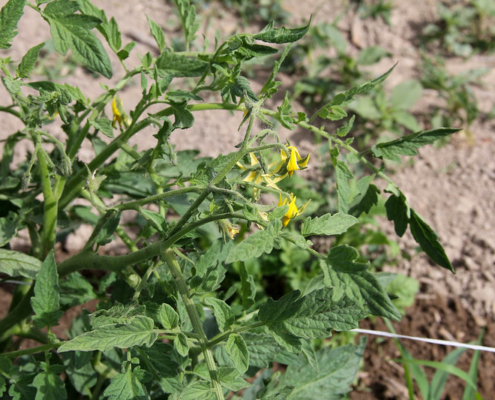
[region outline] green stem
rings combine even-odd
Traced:
[[[253,329],[264,326],[266,324],[263,322],[259,322],[243,326],[238,328],[232,329],[226,332],[224,332],[216,336],[209,341],[208,342],[206,347],[211,348],[217,344],[221,343],[222,341],[226,339],[232,334],[236,333],[240,333],[244,331]]]
[[[59,343],[51,343],[44,345],[31,348],[23,350],[19,350],[5,353],[2,354],[3,357],[12,358],[20,357],[21,356],[34,354],[47,351],[58,348],[64,344],[63,342]]]
[[[190,295],[187,284],[183,276],[179,265],[172,250],[169,250],[162,252],[163,259],[165,260],[173,277],[178,290],[184,303],[194,331],[200,336],[199,343],[208,368],[213,387],[217,400],[224,400],[223,391],[218,376],[218,371],[211,351],[207,346],[208,341],[205,333],[203,329],[202,323],[195,304]]]
[[[192,186],[188,187],[169,191],[142,199],[120,204],[111,208],[118,211],[129,210],[138,210],[142,206],[150,203],[154,203],[170,197],[178,196],[187,193],[196,192],[200,192],[206,189],[204,186]]]
[[[44,258],[54,246],[56,236],[56,232],[58,209],[58,200],[52,189],[49,168],[48,170],[47,155],[40,145],[38,148],[37,154],[41,172],[41,177],[44,201],[44,220],[42,238],[42,257]]]

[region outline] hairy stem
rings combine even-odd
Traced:
[[[218,376],[218,371],[211,351],[207,345],[208,341],[202,325],[200,317],[195,304],[190,295],[187,284],[183,276],[179,265],[172,250],[162,251],[162,255],[170,270],[177,288],[186,307],[187,312],[192,324],[194,332],[199,335],[198,340],[209,371],[210,377],[217,400],[224,400],[223,391]]]

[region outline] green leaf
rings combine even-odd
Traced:
[[[361,85],[351,89],[349,91],[336,95],[332,101],[324,106],[335,105],[344,105],[348,103],[352,100],[355,95],[364,94],[370,91],[377,85],[384,81],[394,69],[396,65],[395,65],[385,73],[377,78],[373,80],[366,82]]]
[[[10,242],[12,238],[16,236],[19,223],[19,218],[17,214],[9,210],[8,216],[0,218],[0,247],[4,246]]]
[[[279,384],[276,389],[276,393],[272,393],[264,395],[261,399],[262,400],[283,400],[287,399],[291,395],[294,390],[295,386],[286,385],[282,387],[281,388]]]
[[[71,383],[78,392],[83,395],[91,396],[91,388],[97,383],[98,377],[98,373],[93,368],[91,363],[92,357],[92,353],[70,352],[62,354],[63,363],[66,368],[65,372]]]
[[[337,190],[338,200],[338,208],[340,213],[347,214],[348,212],[349,204],[351,200],[351,191],[348,180],[353,179],[353,174],[349,169],[346,163],[338,161],[335,167],[336,179]]]
[[[356,61],[358,65],[371,65],[376,63],[380,61],[384,57],[390,56],[390,53],[383,48],[379,46],[372,46],[364,49],[360,52]]]
[[[179,316],[175,310],[168,304],[165,303],[160,305],[159,310],[159,319],[161,324],[165,329],[172,330],[178,327],[179,323]]]
[[[128,324],[132,319],[145,313],[145,306],[134,303],[130,303],[125,306],[117,302],[109,309],[104,309],[98,310],[89,316],[90,324],[94,329],[102,327],[106,325],[124,324]]]
[[[322,118],[334,121],[340,120],[346,117],[347,117],[347,113],[342,107],[335,105],[331,105],[327,107],[322,109],[318,112],[318,116]]]
[[[421,130],[421,126],[419,124],[417,120],[413,115],[406,111],[399,110],[392,113],[392,116],[395,121],[410,130],[414,132],[417,132]]]
[[[445,370],[437,370],[434,375],[430,385],[431,389],[431,399],[440,399],[444,389],[447,381],[449,377],[449,372]],[[465,348],[457,348],[446,355],[441,362],[441,364],[454,366],[457,362],[460,357],[467,349]],[[474,381],[469,380],[474,383],[476,382],[476,378]]]
[[[278,44],[287,43],[292,43],[302,38],[307,32],[310,26],[311,20],[306,26],[299,28],[292,29],[288,29],[284,27],[278,28],[274,28],[272,23],[266,27],[259,33],[253,36],[254,39],[269,43],[274,43]]]
[[[476,350],[473,355],[468,374],[473,383],[477,381],[478,373],[478,366],[481,353],[480,350]],[[462,400],[472,400],[474,396],[476,391],[471,388],[471,387],[467,385],[464,391],[463,395]],[[478,340],[477,345],[482,345],[482,340],[484,335],[484,331],[483,329],[479,336]]]
[[[115,376],[111,381],[108,387],[104,391],[103,395],[111,400],[149,400],[150,397],[145,387],[140,380],[140,368],[138,367],[133,371],[129,368],[126,372]]]
[[[411,209],[411,217],[409,221],[411,232],[416,242],[420,245],[422,249],[436,264],[455,273],[455,272],[446,254],[444,249],[438,240],[438,236],[431,228],[415,211]]]
[[[235,103],[237,101],[235,97],[243,98],[246,96],[255,102],[259,100],[251,88],[248,79],[242,76],[239,76],[235,78],[234,82],[228,89]]]
[[[188,129],[193,125],[194,121],[194,117],[192,113],[188,110],[186,101],[178,102],[173,101],[168,99],[168,102],[172,108],[175,119],[173,126],[173,130],[178,129]]]
[[[355,115],[353,115],[346,124],[338,128],[335,132],[336,135],[340,137],[344,137],[345,136],[349,133],[353,126],[355,119]]]
[[[25,5],[26,1],[24,0],[9,0],[0,11],[0,49],[9,49],[11,46],[11,42],[18,32],[16,31],[18,22],[23,14],[23,9]]]
[[[161,27],[148,16],[146,16],[151,33],[155,40],[159,49],[159,52],[162,53],[165,48],[166,44],[165,34],[164,33]]]
[[[113,131],[112,122],[110,119],[103,117],[104,118],[94,119],[89,119],[89,124],[101,132],[106,136],[110,138],[113,138]]]
[[[370,311],[373,315],[382,316],[398,321],[401,317],[400,313],[396,308],[374,274],[367,271],[368,264],[364,264],[355,262],[358,255],[357,251],[353,248],[346,245],[342,245],[332,249],[328,257],[327,262],[319,261],[324,274],[324,282],[326,286],[334,288],[334,300],[337,300],[345,293],[349,299],[356,301],[360,305],[368,307]]]
[[[32,71],[37,60],[40,52],[43,47],[44,47],[45,43],[41,43],[29,49],[22,59],[16,70],[16,75],[20,78],[28,78],[31,71]]]
[[[272,298],[268,298],[266,303],[262,305],[259,310],[258,316],[261,321],[267,324],[278,322],[282,322],[288,319],[297,312],[297,311],[302,305],[303,300],[300,297],[300,290],[292,291],[275,302]]]
[[[236,54],[238,57],[241,56],[243,60],[247,61],[253,58],[257,58],[272,55],[278,52],[278,49],[273,48],[269,46],[260,45],[254,44],[243,43],[243,45],[236,50]]]
[[[49,23],[54,44],[56,51],[65,56],[70,48],[75,58],[89,68],[97,72],[110,79],[112,76],[112,70],[111,63],[105,50],[102,45],[101,41],[90,31],[101,23],[101,19],[89,15],[73,14],[81,8],[78,3],[70,0],[57,0],[49,3],[41,13],[44,19]]]
[[[235,334],[231,334],[229,337],[225,347],[227,352],[229,356],[233,362],[238,372],[242,375],[248,369],[249,365],[249,352],[247,346],[241,335]]]
[[[159,383],[162,390],[167,393],[177,393],[183,390],[180,376],[181,368],[176,358],[174,347],[169,344],[160,342],[156,342],[148,349],[142,347],[139,351],[139,357],[148,367],[150,371],[159,376]]]
[[[422,97],[423,92],[423,88],[420,82],[416,80],[408,80],[394,87],[391,94],[390,101],[394,109],[408,110],[413,107],[416,102]]]
[[[423,131],[404,136],[398,139],[388,142],[377,144],[372,147],[372,152],[375,157],[387,159],[400,162],[400,158],[399,155],[413,156],[418,154],[417,149],[425,145],[433,143],[437,140],[452,134],[460,130],[456,128],[440,128],[432,130]]]
[[[170,74],[176,77],[196,77],[202,75],[208,66],[208,63],[196,58],[191,58],[168,51],[164,51],[157,59],[156,66],[161,77]]]
[[[115,232],[119,225],[121,214],[120,212],[112,212],[108,219],[105,220],[101,229],[96,238],[96,244],[103,245],[111,242],[111,237]]]
[[[217,398],[214,393],[212,388],[211,388],[209,383],[204,381],[196,381],[186,387],[180,395],[179,400],[213,400]]]
[[[164,216],[156,212],[144,209],[141,208],[139,212],[148,222],[154,228],[159,232],[164,232],[164,227],[166,223]]]
[[[348,298],[344,297],[337,301],[332,300],[333,294],[333,290],[329,288],[324,288],[312,292],[302,298],[302,304],[292,316],[282,323],[282,329],[297,337],[310,339],[325,338],[331,336],[331,330],[346,331],[356,328],[359,321],[367,316],[367,311]]]
[[[196,15],[195,6],[190,4],[190,0],[175,0],[176,5],[178,9],[184,31],[185,31],[185,38],[187,43],[193,42],[196,37],[195,34],[199,28],[200,24],[196,20]]]
[[[47,256],[41,267],[40,271],[37,275],[34,290],[34,295],[31,299],[31,305],[35,314],[33,321],[36,327],[41,328],[47,326],[49,327],[57,325],[58,321],[63,314],[63,312],[59,310],[60,306],[60,300],[57,267],[54,256],[53,249]]]
[[[180,332],[174,340],[174,346],[177,351],[180,355],[184,357],[188,356],[189,350],[189,346],[187,340],[187,338],[183,332]]]
[[[357,181],[357,187],[360,193],[359,195],[355,197],[353,202],[350,207],[349,213],[355,216],[355,217],[359,217],[362,213],[369,213],[372,207],[378,204],[379,196],[381,191],[374,185],[370,183],[374,180],[374,176],[366,176]]]
[[[113,51],[117,53],[120,49],[122,45],[122,40],[120,31],[117,22],[113,16],[108,23],[104,22],[103,25],[108,37],[108,42]]]
[[[67,399],[67,394],[64,383],[58,374],[48,371],[37,374],[33,381],[32,385],[37,389],[35,400],[58,399],[62,400]]]
[[[282,223],[280,220],[274,220],[268,225],[266,229],[258,231],[251,235],[245,239],[231,250],[225,262],[230,263],[237,261],[245,261],[251,258],[260,256],[265,253],[269,254],[273,248],[275,238],[281,233]]]
[[[385,205],[388,221],[394,221],[394,226],[396,234],[400,237],[402,237],[407,229],[409,221],[410,209],[406,199],[402,192],[399,192],[399,196],[392,194],[386,202]]]
[[[145,346],[150,347],[156,340],[158,336],[158,332],[154,330],[154,324],[152,319],[144,316],[136,316],[127,324],[113,324],[105,325],[90,332],[85,333],[65,343],[58,350],[58,352],[75,351],[95,351],[93,350],[106,351],[115,347],[120,348],[129,348],[135,346]]]
[[[91,283],[78,272],[70,274],[65,280],[60,281],[60,303],[66,307],[72,307],[81,304],[83,304],[98,297],[95,292]]]
[[[351,390],[351,385],[355,378],[358,371],[360,362],[363,355],[366,341],[363,337],[358,346],[352,345],[341,346],[334,349],[330,347],[324,347],[316,353],[318,368],[316,369],[304,358],[300,365],[290,365],[280,379],[278,386],[281,387],[285,385],[294,385],[295,389],[290,396],[291,400],[323,399],[328,400],[339,400],[344,398],[345,394]]]
[[[249,355],[249,365],[254,367],[263,368],[268,368],[271,362],[275,360],[280,353],[284,351],[284,348],[280,345],[277,342],[272,336],[264,333],[263,334],[259,334],[247,332],[242,334],[244,340],[248,349]]]
[[[205,303],[213,308],[214,313],[220,332],[224,332],[229,329],[235,321],[235,317],[229,305],[223,301],[216,298],[210,297],[205,299]]]
[[[242,304],[245,310],[250,309],[254,304],[254,300],[256,296],[256,285],[254,279],[252,275],[248,275],[245,265],[241,264],[240,268],[241,286]]]
[[[330,213],[320,217],[313,218],[307,217],[301,227],[301,233],[303,236],[318,235],[324,235],[328,236],[333,235],[338,235],[344,233],[352,226],[359,222],[359,220],[351,215],[339,213],[334,214],[333,217]]]

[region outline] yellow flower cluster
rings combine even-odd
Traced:
[[[119,97],[114,97],[112,101],[112,107],[113,119],[112,126],[114,129],[118,122],[118,124],[120,128],[127,128],[129,125],[129,119],[125,113],[124,110],[122,102]]]
[[[288,146],[287,148],[289,155],[283,150],[280,153],[280,160],[268,165],[267,172],[264,172],[259,162],[254,153],[250,153],[250,166],[246,167],[240,163],[236,164],[243,170],[251,170],[243,180],[245,182],[250,182],[259,185],[265,184],[266,186],[280,191],[276,184],[288,176],[291,177],[295,171],[307,168],[310,156],[310,154],[303,158],[295,146]],[[278,206],[289,205],[288,211],[283,218],[283,227],[286,227],[290,220],[303,213],[309,202],[309,201],[298,209],[296,205],[296,197],[291,194],[289,199],[284,199],[280,198]],[[259,188],[254,188],[254,197],[257,198],[259,193]]]

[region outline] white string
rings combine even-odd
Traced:
[[[462,347],[470,349],[477,350],[485,351],[495,353],[495,348],[477,345],[456,342],[444,340],[425,338],[415,337],[395,334],[388,332],[378,331],[363,329],[352,329],[351,331],[367,334],[386,337],[407,339],[411,340],[424,342],[446,346]]]

